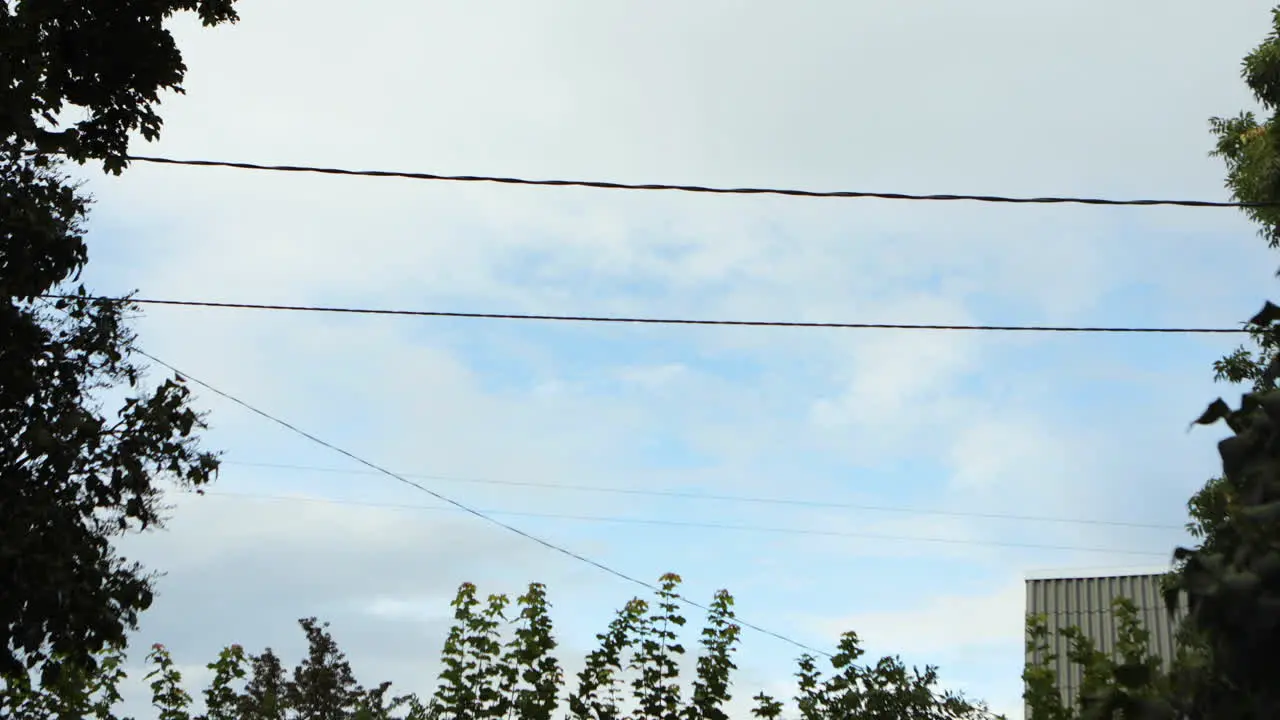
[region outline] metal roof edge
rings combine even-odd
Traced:
[[[1078,567],[1037,569],[1024,571],[1024,579],[1028,582],[1036,581],[1078,579],[1125,577],[1135,577],[1157,575],[1162,575],[1172,571],[1172,566],[1136,566],[1097,568]]]

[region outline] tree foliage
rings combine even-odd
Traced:
[[[107,170],[118,173],[126,165],[130,132],[138,132],[147,140],[157,140],[162,122],[156,110],[162,90],[181,92],[186,69],[181,53],[164,23],[177,12],[196,12],[206,27],[238,20],[232,0],[6,0],[0,3],[0,117],[0,135],[13,147],[31,148],[50,153],[63,153],[78,161],[101,160]],[[79,118],[67,123],[67,114]]]
[[[1112,610],[1117,630],[1111,653],[1101,651],[1093,638],[1078,626],[1061,627],[1057,631],[1067,649],[1063,659],[1054,654],[1048,620],[1044,615],[1028,616],[1026,650],[1029,657],[1023,676],[1028,720],[1172,720],[1184,717],[1190,698],[1194,697],[1195,679],[1201,660],[1196,643],[1186,643],[1165,667],[1164,660],[1150,651],[1150,633],[1143,625],[1136,605],[1130,598],[1118,597],[1113,602]],[[1075,695],[1067,698],[1058,683],[1058,664],[1063,661],[1079,673],[1080,683]]]
[[[130,132],[154,140],[161,125],[156,109],[162,90],[178,90],[186,68],[164,21],[179,11],[195,11],[207,25],[236,20],[232,0],[5,0],[0,3],[0,293],[0,434],[7,438],[0,453],[0,693],[25,692],[32,669],[40,668],[39,683],[56,690],[67,676],[90,672],[95,658],[118,649],[153,595],[149,574],[112,551],[112,536],[156,526],[163,520],[158,481],[165,477],[197,488],[212,479],[217,458],[200,450],[195,436],[204,425],[189,405],[190,393],[180,377],[144,388],[142,368],[130,359],[135,344],[126,322],[135,307],[89,301],[83,288],[71,289],[87,259],[84,225],[90,200],[61,171],[51,152],[82,162],[93,159],[117,173],[125,166]],[[78,298],[49,305],[38,297],[59,291],[77,293]],[[108,400],[123,390],[129,397],[108,407]]]
[[[799,692],[795,699],[801,720],[825,720],[829,718],[847,718],[851,720],[896,720],[903,717],[918,720],[974,720],[993,717],[985,705],[968,700],[961,694],[936,691],[937,667],[908,668],[897,657],[883,657],[873,665],[859,665],[856,661],[864,654],[857,633],[847,632],[841,636],[836,653],[831,659],[832,675],[825,678],[812,654],[800,657],[797,675]],[[753,714],[760,718],[777,718],[781,703],[762,693],[755,697],[757,704]]]
[[[62,661],[87,662],[102,649],[119,645],[151,600],[151,579],[142,569],[115,555],[109,539],[114,535],[156,526],[163,520],[158,481],[163,476],[194,487],[211,480],[217,459],[199,449],[195,436],[204,423],[189,404],[190,391],[179,377],[149,389],[143,387],[143,370],[130,359],[135,340],[126,323],[131,305],[90,301],[81,287],[77,298],[48,304],[35,297],[74,275],[84,262],[83,223],[87,202],[48,162],[11,157],[0,168],[0,180],[16,190],[0,196],[0,284],[8,293],[0,309],[0,433],[11,440],[0,447],[0,514],[5,518],[0,545],[0,676],[7,681],[40,664],[51,682]],[[110,412],[103,410],[109,392],[123,388],[133,393]]]
[[[1274,681],[1280,660],[1274,649],[1280,636],[1280,431],[1280,396],[1276,381],[1280,374],[1280,309],[1270,302],[1245,325],[1255,344],[1252,349],[1241,347],[1214,365],[1216,379],[1250,386],[1235,409],[1217,399],[1196,422],[1200,424],[1225,423],[1232,434],[1218,444],[1224,470],[1190,500],[1191,532],[1200,542],[1196,548],[1179,548],[1174,555],[1177,566],[1166,595],[1171,603],[1178,592],[1188,596],[1190,614],[1185,624],[1184,646],[1198,649],[1198,673],[1186,673],[1182,684],[1195,692],[1185,711],[1193,717],[1253,719],[1280,716],[1280,689]],[[1210,120],[1217,141],[1214,153],[1227,164],[1226,184],[1236,201],[1261,204],[1245,209],[1271,247],[1280,247],[1280,206],[1266,206],[1280,203],[1280,8],[1275,8],[1269,34],[1242,62],[1242,77],[1267,116],[1260,120],[1252,113]]]
[[[666,574],[653,601],[635,598],[619,610],[578,674],[576,687],[569,687],[557,658],[546,588],[535,583],[512,603],[506,595],[492,595],[481,602],[474,585],[462,584],[453,603],[455,621],[444,643],[438,687],[425,702],[412,693],[392,694],[390,683],[363,687],[326,626],[312,618],[300,620],[308,651],[290,674],[270,648],[251,656],[238,645],[227,646],[208,667],[213,678],[201,694],[190,692],[167,649],[156,644],[148,657],[153,713],[161,720],[500,720],[727,720],[732,691],[733,656],[740,634],[729,592],[715,593],[700,638],[691,681],[681,682],[679,661],[685,654],[673,629],[685,624],[675,593],[681,579]],[[857,662],[863,655],[856,634],[846,633],[830,663],[832,675],[824,677],[815,658],[806,654],[799,660],[797,707],[802,720],[984,720],[992,717],[985,706],[936,689],[937,668],[910,669],[891,656],[865,667]],[[75,676],[53,689],[29,688],[0,700],[0,717],[19,717],[17,711],[35,707],[41,711],[20,716],[41,720],[73,716],[117,720],[118,685],[124,678],[117,655],[110,655],[93,673]],[[751,713],[758,718],[780,718],[785,703],[758,692]]]
[[[1165,602],[1172,613],[1185,598],[1188,613],[1178,636],[1180,648],[1167,673],[1141,651],[1147,640],[1133,609],[1122,600],[1116,611],[1121,627],[1117,644],[1118,660],[1096,651],[1078,627],[1064,630],[1073,645],[1069,661],[1082,669],[1084,678],[1080,696],[1059,705],[1043,619],[1030,619],[1028,651],[1042,656],[1024,672],[1026,698],[1034,720],[1098,720],[1114,718],[1221,720],[1257,720],[1280,717],[1280,656],[1275,651],[1280,645],[1280,392],[1271,380],[1280,369],[1280,357],[1273,356],[1256,374],[1260,379],[1235,408],[1218,398],[1193,423],[1204,425],[1224,423],[1232,433],[1218,444],[1224,472],[1192,500],[1193,526],[1203,540],[1196,548],[1179,548],[1173,553],[1178,568],[1166,579]],[[1268,346],[1280,346],[1280,307],[1269,303],[1248,322],[1254,335],[1268,337]]]
[[[1280,717],[1280,656],[1274,651],[1280,638],[1280,390],[1280,309],[1269,303],[1245,325],[1253,346],[1241,346],[1213,365],[1216,380],[1249,387],[1236,408],[1215,400],[1195,424],[1225,423],[1232,434],[1218,444],[1224,470],[1188,500],[1188,531],[1199,543],[1193,548],[1178,548],[1174,554],[1175,570],[1166,577],[1166,603],[1171,613],[1184,596],[1190,612],[1178,631],[1178,649],[1168,671],[1123,668],[1137,656],[1120,661],[1092,650],[1080,629],[1070,629],[1073,650],[1069,661],[1081,669],[1086,681],[1080,698],[1058,698],[1051,658],[1029,663],[1024,674],[1026,699],[1034,720],[1123,717],[1246,720]],[[1226,185],[1235,201],[1250,205],[1244,209],[1271,247],[1280,248],[1280,8],[1274,9],[1269,35],[1243,60],[1242,77],[1267,116],[1261,120],[1254,112],[1210,119],[1215,144],[1212,154],[1226,163]],[[1029,618],[1027,651],[1042,654],[1048,647],[1043,619]],[[1136,639],[1133,615],[1123,616],[1120,646]]]
[[[1280,675],[1280,656],[1274,651],[1280,641],[1280,390],[1266,389],[1247,392],[1234,409],[1219,398],[1195,422],[1206,425],[1224,422],[1232,434],[1218,444],[1223,466],[1222,482],[1229,497],[1210,542],[1193,549],[1179,548],[1175,556],[1183,563],[1170,592],[1183,591],[1189,596],[1190,624],[1203,633],[1208,643],[1209,677],[1197,709],[1223,718],[1259,718],[1280,716],[1280,689],[1274,679]],[[1270,303],[1248,323],[1254,331],[1280,340],[1280,308]],[[1274,357],[1261,374],[1270,379],[1280,368],[1280,359]]]
[[[81,297],[50,307],[14,304],[0,307],[0,321],[8,339],[0,348],[0,366],[6,377],[0,392],[0,433],[15,440],[0,447],[0,513],[5,519],[0,551],[0,623],[6,641],[0,649],[0,673],[9,678],[49,659],[86,661],[103,648],[124,644],[126,630],[136,624],[137,613],[151,604],[150,576],[113,552],[110,536],[157,525],[163,519],[156,477],[169,476],[195,487],[210,481],[217,459],[199,449],[194,435],[203,423],[188,403],[189,391],[179,378],[168,380],[152,391],[127,398],[111,418],[97,408],[102,391],[120,386],[140,390],[142,370],[127,359],[134,340],[122,321],[123,307],[97,303]],[[44,670],[55,673],[58,663],[51,663]]]
[[[1214,376],[1216,381],[1251,387],[1254,392],[1261,393],[1276,389],[1276,375],[1272,368],[1275,360],[1280,353],[1280,340],[1266,328],[1249,323],[1246,327],[1252,339],[1252,347],[1241,345],[1214,364]],[[1226,538],[1220,531],[1225,531],[1228,511],[1236,501],[1234,486],[1221,475],[1212,478],[1188,500],[1189,521],[1186,528],[1193,538],[1200,542],[1202,548],[1211,551]]]
[[[1211,119],[1211,127],[1216,139],[1213,155],[1222,158],[1227,167],[1226,186],[1238,202],[1259,204],[1274,203],[1280,196],[1280,166],[1276,162],[1280,145],[1280,125],[1277,121],[1277,112],[1280,108],[1280,36],[1280,7],[1272,11],[1272,29],[1263,42],[1243,59],[1241,76],[1261,107],[1269,116],[1261,120],[1252,112],[1243,112],[1233,117],[1216,117]],[[1280,207],[1257,206],[1245,208],[1247,213],[1258,225],[1260,234],[1271,247],[1280,247]]]

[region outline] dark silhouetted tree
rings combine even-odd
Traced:
[[[204,426],[189,404],[189,391],[180,377],[145,387],[141,367],[133,362],[134,339],[125,321],[137,309],[127,304],[92,302],[71,287],[86,262],[85,221],[89,200],[60,170],[52,152],[79,162],[95,160],[116,173],[125,166],[130,132],[153,140],[161,127],[156,108],[162,90],[180,91],[186,67],[164,23],[178,11],[196,11],[207,26],[235,20],[232,0],[24,0],[0,2],[0,294],[0,482],[0,693],[23,686],[38,668],[40,681],[54,687],[61,673],[92,673],[97,656],[119,647],[152,600],[152,576],[112,551],[112,537],[161,525],[160,482],[164,477],[191,488],[210,482],[218,465],[214,456],[199,450],[196,433]],[[61,290],[80,298],[46,305],[39,297]]]

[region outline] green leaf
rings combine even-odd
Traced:
[[[1274,501],[1269,503],[1244,507],[1237,512],[1241,518],[1253,522],[1266,524],[1273,523],[1280,521],[1280,501]]]
[[[1265,391],[1267,392],[1256,393],[1251,396],[1257,407],[1261,408],[1268,418],[1274,422],[1280,423],[1280,390]]]
[[[1253,562],[1252,568],[1264,582],[1272,583],[1280,576],[1280,551],[1275,550],[1271,550]]]
[[[118,487],[80,481],[110,475],[113,468],[128,468],[129,496],[151,497],[162,490],[158,471],[176,460],[186,475],[195,457],[196,440],[175,434],[157,407],[145,404],[109,421],[102,399],[137,381],[137,369],[126,362],[135,349],[127,323],[128,304],[91,302],[83,285],[72,289],[88,258],[85,236],[89,199],[61,169],[65,161],[103,160],[109,169],[123,167],[132,133],[153,134],[161,125],[155,110],[163,90],[177,88],[187,70],[167,22],[175,15],[196,10],[207,21],[232,21],[234,0],[148,0],[98,3],[57,0],[50,2],[4,2],[0,7],[0,76],[0,207],[0,286],[9,290],[0,357],[0,410],[13,456],[33,459],[20,465],[6,459],[0,491],[0,521],[31,529],[26,532],[0,532],[0,558],[40,555],[40,562],[0,562],[0,635],[0,688],[12,687],[12,668],[43,666],[55,653],[79,671],[137,622],[153,573],[109,552],[109,535],[159,523],[158,510],[148,503],[127,508]],[[28,312],[19,301],[52,294],[76,296],[54,304],[60,312]],[[85,707],[36,716],[92,717]],[[42,119],[59,118],[65,127],[48,127]],[[32,156],[31,150],[57,153],[62,157]],[[5,693],[0,690],[0,715],[4,715]],[[36,641],[28,650],[24,640],[33,635]]]
[[[1232,413],[1231,408],[1220,398],[1209,405],[1202,415],[1192,422],[1191,425],[1210,425],[1220,420],[1228,419]]]
[[[1222,578],[1222,586],[1233,593],[1243,594],[1250,593],[1256,589],[1259,585],[1260,579],[1256,574],[1248,571],[1228,571]]]
[[[1280,307],[1269,301],[1267,301],[1262,309],[1249,320],[1247,324],[1263,327],[1268,327],[1280,320]]]
[[[1173,720],[1177,715],[1173,706],[1164,698],[1135,698],[1131,707],[1132,715],[1136,720]]]
[[[1222,461],[1224,474],[1229,478],[1234,478],[1238,476],[1245,463],[1252,448],[1252,444],[1249,439],[1238,436],[1233,436],[1224,439],[1218,443],[1218,449]]]

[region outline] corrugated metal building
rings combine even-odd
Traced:
[[[1026,614],[1046,614],[1051,635],[1049,641],[1051,652],[1057,656],[1058,684],[1065,702],[1074,704],[1081,680],[1081,671],[1066,660],[1068,643],[1057,635],[1058,628],[1077,626],[1093,639],[1098,650],[1109,653],[1113,652],[1117,626],[1112,610],[1112,601],[1118,597],[1126,597],[1133,601],[1150,636],[1150,652],[1164,659],[1167,665],[1174,655],[1177,623],[1185,614],[1185,604],[1173,619],[1167,612],[1160,588],[1161,574],[1139,574],[1135,575],[1032,579],[1026,581]],[[1026,659],[1030,662],[1036,659],[1029,652]]]

